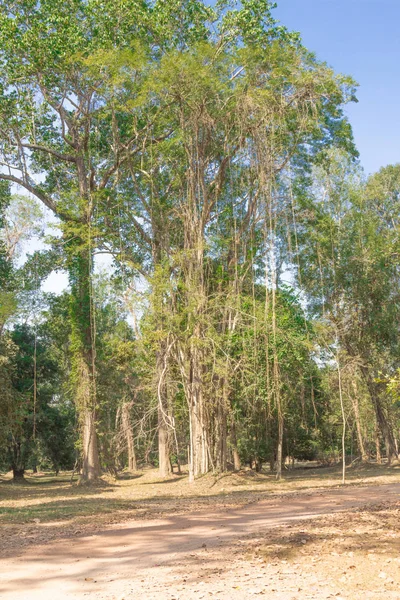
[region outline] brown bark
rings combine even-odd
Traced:
[[[190,353],[190,363],[189,384],[187,388],[190,425],[190,453],[189,476],[191,482],[197,477],[208,472],[209,468],[209,457],[208,432],[205,407],[205,400],[203,392],[202,365],[202,356],[195,344],[191,344]],[[197,336],[199,336],[199,326],[196,326]]]
[[[25,470],[24,468],[18,469],[13,468],[13,481],[18,483],[19,482],[24,482],[25,480],[24,476]]]
[[[164,478],[170,476],[172,472],[171,468],[170,453],[170,427],[168,411],[168,406],[167,389],[165,380],[167,365],[167,350],[163,342],[157,357],[157,384],[158,406],[158,443],[159,465],[159,475]]]
[[[197,477],[208,472],[209,468],[209,461],[207,435],[204,417],[204,413],[203,396],[201,390],[198,388],[191,393],[189,400],[190,424],[190,436],[191,440],[190,449],[190,480],[192,481]]]
[[[135,451],[134,444],[134,439],[130,415],[130,411],[132,404],[126,401],[122,406],[121,415],[121,422],[123,434],[125,439],[126,443],[128,462],[128,470],[133,472],[137,471],[137,464]]]
[[[377,464],[382,464],[381,452],[380,447],[380,443],[379,428],[377,424],[375,432],[375,440],[376,456],[376,460]]]
[[[227,418],[224,394],[223,395],[223,401],[218,403],[217,413],[215,419],[215,463],[216,469],[220,472],[225,472],[227,469]]]
[[[269,458],[270,471],[273,472],[275,467],[275,453],[273,452],[271,452],[270,459]]]
[[[67,240],[65,245],[67,252],[67,263],[71,287],[70,317],[71,321],[71,346],[73,354],[74,381],[75,387],[75,403],[80,420],[82,439],[82,464],[81,477],[83,481],[96,479],[100,474],[100,465],[96,426],[96,406],[97,402],[96,393],[96,376],[95,361],[96,355],[95,340],[94,309],[92,305],[92,261],[91,250],[87,245],[87,240],[76,237],[72,241]]]
[[[197,303],[189,315],[189,323],[194,329],[188,346],[189,370],[186,389],[190,424],[190,451],[189,478],[191,482],[197,477],[208,472],[209,468],[209,426],[204,385],[204,376],[205,354],[201,345],[204,340],[203,321],[206,302],[206,295],[204,287],[204,276],[202,227],[194,220],[187,224],[187,237],[186,242],[188,253],[188,259],[185,271],[187,290],[187,302],[190,307],[192,297],[197,297]]]
[[[100,466],[98,450],[96,427],[96,415],[95,410],[91,410],[85,409],[83,416],[83,458],[82,471],[81,475],[83,480],[94,481],[100,474]]]
[[[87,356],[81,356],[85,353],[81,352],[77,362],[80,362],[80,368],[78,368],[78,378],[76,384],[76,403],[81,422],[82,430],[82,460],[81,479],[84,481],[92,481],[99,477],[101,473],[96,426],[95,392],[94,385],[93,361]],[[91,356],[91,350],[87,353]]]
[[[240,471],[241,469],[241,463],[239,454],[237,446],[237,442],[236,425],[234,419],[232,418],[231,428],[230,432],[230,436],[232,449],[233,459],[233,463],[234,471]]]
[[[278,437],[276,457],[276,478],[279,480],[282,476],[282,464],[283,442],[283,416],[278,414]]]
[[[367,367],[362,367],[361,370],[373,405],[375,410],[376,419],[384,441],[388,463],[390,466],[393,456],[397,456],[397,451],[392,427],[385,410],[380,394],[380,385],[374,381]]]
[[[368,462],[368,455],[365,449],[364,441],[363,439],[361,423],[359,410],[358,393],[357,386],[355,382],[352,383],[354,393],[351,398],[355,418],[357,435],[358,446],[361,457],[362,462]]]
[[[158,413],[158,440],[159,462],[159,473],[160,477],[167,477],[171,475],[170,444],[168,426],[165,421],[165,418],[163,412],[159,406]]]

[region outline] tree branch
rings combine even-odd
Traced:
[[[61,160],[69,162],[76,163],[76,157],[72,155],[67,155],[60,153],[57,151],[47,147],[35,144],[23,143],[18,144],[23,147],[28,149],[41,151],[52,155]]]
[[[35,186],[24,180],[14,176],[0,173],[0,180],[8,181],[20,186],[24,188],[38,199],[57,216],[63,219],[68,221],[81,222],[81,219],[75,218],[61,210],[59,208],[54,201],[41,190]]]

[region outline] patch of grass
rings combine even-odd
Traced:
[[[136,502],[128,500],[116,499],[109,499],[84,496],[86,497],[76,496],[77,497],[61,500],[54,500],[26,506],[12,506],[0,507],[0,523],[5,524],[21,524],[35,522],[47,522],[69,520],[75,520],[81,517],[95,517],[99,515],[103,515],[114,514],[121,511],[130,511],[137,510],[138,507]]]

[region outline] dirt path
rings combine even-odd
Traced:
[[[2,560],[0,570],[0,598],[6,600],[58,600],[69,599],[82,600],[86,598],[114,600],[161,599],[181,599],[214,597],[231,600],[249,598],[262,593],[257,587],[262,574],[243,572],[249,582],[246,587],[234,585],[235,581],[226,582],[226,573],[233,558],[232,541],[238,541],[242,536],[255,535],[274,527],[287,525],[302,520],[390,500],[397,501],[400,495],[400,483],[381,486],[343,488],[264,500],[236,510],[195,513],[158,520],[128,522],[111,528],[99,534],[62,541],[30,549],[21,556]],[[296,598],[294,594],[280,597]],[[249,571],[245,564],[242,569]]]

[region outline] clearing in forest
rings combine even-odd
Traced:
[[[349,484],[341,488],[339,469],[299,469],[288,473],[286,481],[276,482],[271,475],[244,472],[217,477],[207,476],[188,486],[186,475],[160,481],[152,470],[116,481],[103,481],[95,486],[70,486],[67,475],[56,478],[40,474],[29,478],[26,484],[14,485],[4,479],[0,487],[2,536],[1,599],[14,600],[99,598],[106,600],[225,598],[232,600],[262,596],[275,599],[368,598],[397,598],[400,583],[399,502],[400,486],[399,467],[368,466],[349,469]]]

